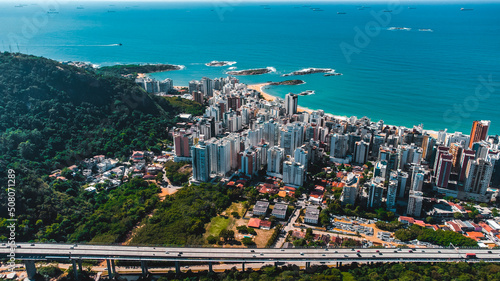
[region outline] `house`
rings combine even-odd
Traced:
[[[493,236],[497,235],[499,233],[498,230],[496,230],[492,228],[487,224],[484,222],[479,222],[479,226],[483,227],[482,228],[482,231],[489,234]]]
[[[275,205],[271,214],[271,215],[276,217],[277,218],[281,219],[285,219],[288,206],[289,205],[283,204],[277,203],[279,204],[275,204]]]
[[[254,207],[253,211],[253,215],[256,216],[261,216],[262,214],[264,217],[267,213],[268,208],[269,206],[269,202],[261,201],[257,201]]]
[[[414,224],[415,220],[414,218],[405,216],[400,216],[398,219],[399,222],[405,223],[409,225],[410,225]]]
[[[272,223],[270,221],[262,220],[260,222],[260,227],[261,229],[270,230],[271,228]]]
[[[307,207],[304,219],[304,222],[310,224],[318,224],[319,218],[319,214],[320,212],[317,207]]]
[[[484,240],[485,238],[484,234],[480,232],[472,231],[470,232],[466,232],[466,236],[477,241]]]
[[[297,231],[293,231],[291,236],[295,238],[301,239],[305,238],[305,232]]]
[[[139,161],[144,159],[144,153],[141,151],[133,151],[131,158],[134,161]]]
[[[257,218],[252,218],[249,220],[249,224],[248,222],[247,227],[258,228],[260,228],[260,224],[261,220]]]
[[[449,227],[452,231],[457,232],[462,232],[462,230],[460,226],[454,222],[452,221],[448,221],[444,223],[446,224],[445,225]]]

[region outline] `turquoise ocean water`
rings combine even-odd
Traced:
[[[207,76],[212,78],[225,76],[228,67],[208,67],[203,64],[215,60],[235,61],[237,69],[274,67],[277,72],[258,76],[239,76],[243,83],[257,83],[290,79],[303,79],[307,84],[296,86],[273,86],[265,91],[282,98],[287,93],[314,90],[317,94],[299,97],[299,105],[339,115],[366,117],[392,124],[410,126],[423,123],[425,129],[469,132],[473,119],[488,119],[492,121],[491,133],[500,134],[500,3],[466,3],[430,4],[411,1],[395,3],[269,3],[265,4],[226,0],[200,4],[135,3],[131,2],[98,3],[54,0],[14,7],[20,3],[0,2],[0,49],[24,52],[63,61],[84,61],[102,65],[130,63],[171,63],[185,66],[184,70],[152,74],[157,78],[172,78],[175,85],[186,85],[191,80]],[[344,75],[326,77],[321,74],[285,77],[280,75],[309,67],[333,68]],[[391,27],[405,27],[411,30],[389,30]],[[474,9],[471,11],[459,11],[462,7]]]

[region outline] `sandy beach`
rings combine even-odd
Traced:
[[[269,85],[271,83],[259,83],[261,84],[256,84],[248,85],[247,88],[254,90],[255,90],[261,93],[261,95],[265,100],[272,101],[276,100],[276,97],[269,94],[264,91],[264,87]],[[298,111],[301,112],[306,112],[311,113],[314,111],[310,109],[304,107],[298,106]]]
[[[255,84],[247,85],[247,88],[250,89],[255,90],[261,93],[261,95],[264,99],[268,101],[272,101],[276,100],[276,97],[271,95],[268,93],[264,91],[264,87],[269,85],[271,83],[258,83],[260,84]],[[437,138],[438,132],[433,130],[425,130],[424,128],[423,132],[426,133],[430,134],[432,137]],[[298,107],[298,111],[301,112],[305,112],[312,113],[314,110],[307,108],[299,106]],[[346,116],[335,115],[327,113],[325,113],[332,116],[337,119],[346,120],[350,118]],[[389,124],[385,124],[385,126],[395,127],[399,127],[400,126],[391,125]]]

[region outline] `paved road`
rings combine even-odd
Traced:
[[[414,249],[412,253],[407,249],[274,249],[223,248],[193,248],[159,247],[144,247],[112,245],[84,245],[56,244],[18,244],[19,248],[15,249],[16,259],[52,260],[57,259],[103,259],[126,260],[162,261],[237,262],[286,262],[290,263],[303,262],[326,262],[337,261],[342,262],[357,261],[361,262],[400,261],[453,261],[466,259],[466,253],[475,253],[478,260],[500,262],[500,250],[474,249]],[[0,257],[6,257],[11,250],[4,245],[0,249]]]

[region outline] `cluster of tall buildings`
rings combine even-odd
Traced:
[[[401,213],[402,207],[408,215],[421,216],[425,188],[432,188],[439,193],[462,199],[471,199],[488,202],[493,194],[489,187],[500,187],[499,136],[488,136],[489,121],[474,121],[470,136],[458,132],[450,134],[445,131],[433,132],[424,131],[421,125],[410,128],[385,125],[383,121],[373,122],[367,117],[359,118],[355,117],[345,118],[330,115],[321,110],[310,112],[298,111],[298,96],[291,93],[283,99],[268,101],[260,98],[258,92],[249,89],[234,78],[229,77],[212,80],[208,78],[189,82],[189,90],[193,96],[198,93],[208,105],[204,114],[183,128],[177,128],[173,131],[176,159],[191,159],[193,166],[193,180],[199,182],[240,173],[251,177],[262,170],[268,175],[282,179],[284,184],[298,187],[303,185],[309,167],[328,156],[331,162],[365,168],[364,164],[373,163],[373,178],[363,180],[362,170],[352,172],[340,178],[344,185],[341,199],[344,204],[362,203],[369,208],[385,207],[389,210]]]
[[[171,92],[173,89],[173,80],[168,78],[161,81],[147,77],[143,77],[145,78],[136,78],[135,80],[136,84],[137,84],[143,88],[146,92],[151,93],[163,93],[167,94]]]

